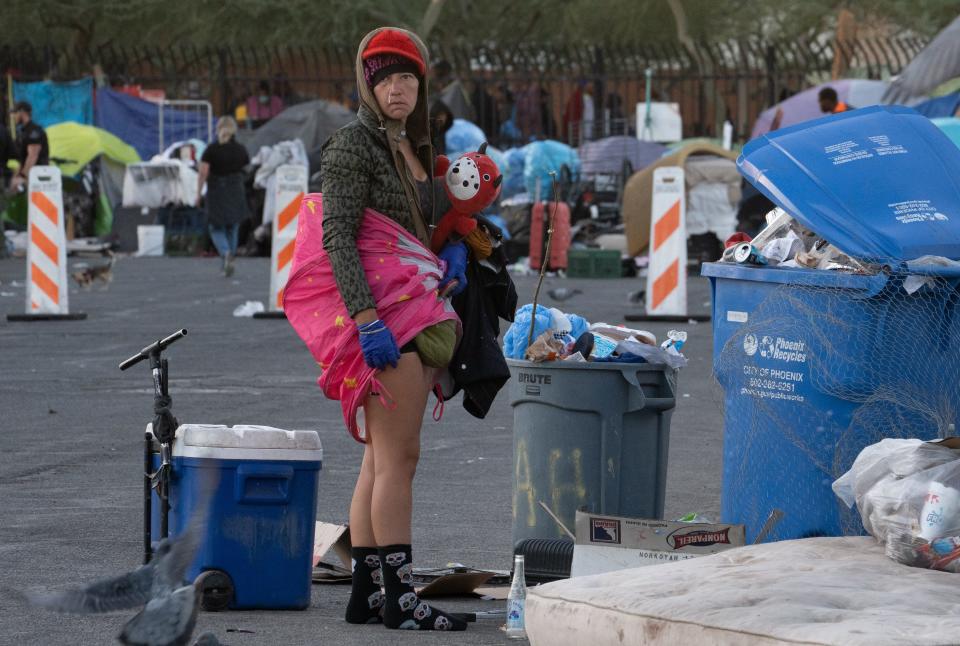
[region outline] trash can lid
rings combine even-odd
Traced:
[[[960,149],[927,118],[908,108],[897,106],[876,106],[844,112],[769,133],[748,143],[737,161],[738,170],[760,191],[804,225],[852,257],[896,266],[928,254],[960,260]]]
[[[267,426],[251,425],[236,425],[232,427],[221,425],[197,424],[181,424],[177,430],[173,454],[185,457],[204,457],[232,459],[322,460],[322,447],[318,433],[312,430],[286,430]]]

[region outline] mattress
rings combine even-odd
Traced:
[[[560,581],[529,589],[525,625],[532,645],[555,646],[630,644],[762,645],[803,644],[830,645],[939,645],[960,643],[960,575],[908,567],[887,559],[881,546],[871,536],[793,540],[744,547],[704,557]]]

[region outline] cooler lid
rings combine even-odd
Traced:
[[[911,109],[899,106],[875,106],[830,116],[769,133],[748,143],[736,163],[741,173],[764,194],[807,227],[854,258],[896,266],[927,254],[960,260],[960,150],[930,120]]]
[[[248,425],[236,425],[232,427],[221,425],[193,424],[181,424],[177,430],[173,454],[183,454],[191,452],[191,448],[244,450],[249,451],[273,451],[296,452],[303,455],[303,459],[320,459],[322,455],[322,448],[318,432],[310,430],[285,430],[268,426]]]

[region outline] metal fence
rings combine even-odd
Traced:
[[[690,49],[676,43],[650,43],[630,45],[570,45],[528,44],[506,47],[490,43],[450,48],[434,47],[434,58],[447,60],[464,93],[464,104],[494,143],[502,140],[501,125],[513,115],[521,139],[545,136],[576,141],[587,133],[614,132],[614,124],[628,124],[624,130],[629,134],[637,103],[645,98],[644,70],[653,69],[652,94],[655,99],[679,103],[686,136],[719,137],[724,119],[734,124],[735,139],[745,139],[758,113],[787,95],[828,79],[832,76],[883,79],[899,72],[926,44],[922,38],[897,37],[886,39],[863,39],[841,43],[825,38],[804,41],[774,42],[753,39],[697,44]],[[168,98],[209,100],[218,114],[232,112],[235,107],[262,92],[279,98],[284,105],[318,97],[350,105],[356,102],[354,71],[355,48],[334,46],[312,47],[123,48],[108,46],[79,51],[25,45],[21,47],[0,47],[0,66],[17,80],[68,79],[101,71],[108,83],[162,89]],[[594,125],[587,128],[573,128],[568,103],[578,87],[590,91],[595,100]]]

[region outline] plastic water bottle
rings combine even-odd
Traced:
[[[525,623],[525,608],[526,590],[524,568],[524,555],[515,555],[514,566],[514,573],[507,604],[506,635],[511,638],[526,638]]]

